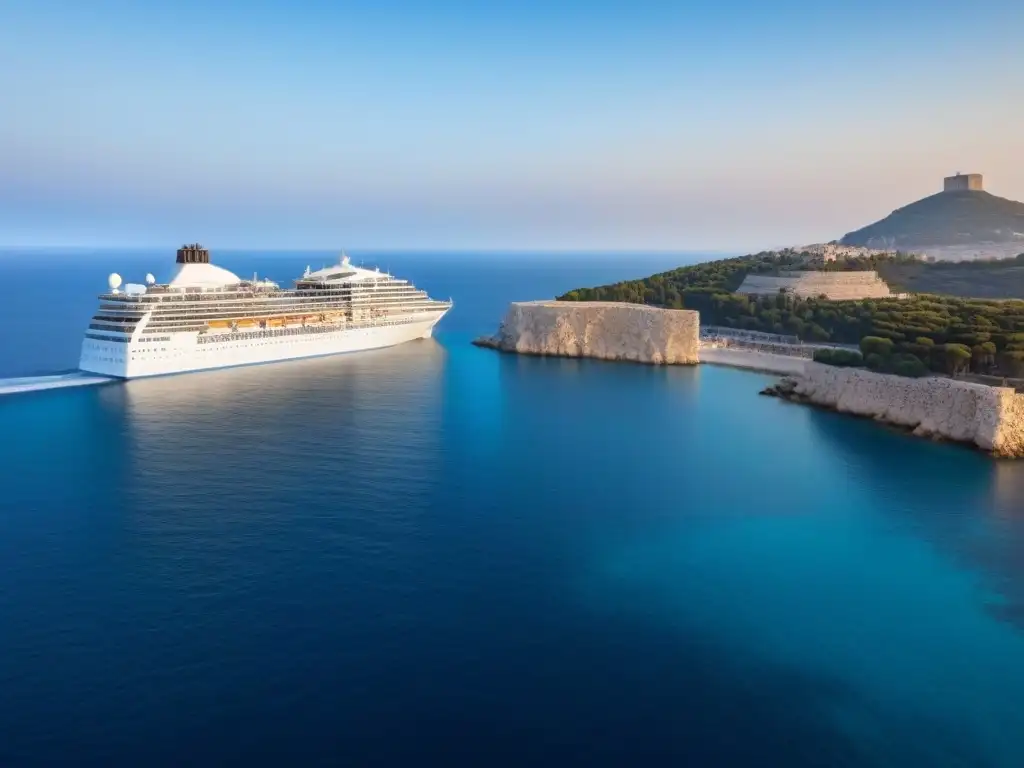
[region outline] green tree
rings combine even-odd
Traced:
[[[894,346],[892,339],[875,336],[865,336],[860,341],[860,349],[865,358],[870,355],[874,354],[884,358],[888,356],[892,353]]]
[[[972,358],[972,350],[962,344],[948,343],[942,346],[942,354],[943,366],[946,373],[955,376],[966,371]]]
[[[908,354],[899,354],[892,357],[888,364],[887,369],[894,374],[907,377],[919,377],[927,375],[929,371],[928,366],[920,359],[916,355]]]
[[[972,364],[975,371],[986,373],[990,372],[995,365],[997,349],[995,344],[989,341],[972,347]]]

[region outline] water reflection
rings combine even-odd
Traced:
[[[992,491],[993,511],[1001,517],[1013,519],[1024,519],[1024,460],[1000,460],[993,462],[993,476]]]
[[[118,400],[124,409],[130,471],[119,496],[125,527],[136,534],[141,546],[128,551],[144,560],[156,547],[173,559],[194,557],[208,578],[228,549],[263,547],[286,532],[294,539],[296,527],[330,537],[339,520],[349,514],[371,518],[371,524],[384,539],[393,534],[400,542],[403,534],[383,530],[392,523],[407,531],[426,501],[425,489],[435,476],[441,425],[442,373],[446,352],[436,341],[426,340],[389,349],[336,357],[133,381],[102,393],[110,401]]]
[[[327,407],[333,395],[363,397],[394,392],[399,389],[416,390],[424,379],[436,378],[441,370],[446,352],[434,339],[426,339],[390,348],[353,354],[192,373],[185,375],[133,380],[125,383],[120,389],[110,388],[111,395],[119,391],[123,394],[126,406],[136,420],[164,419],[184,411],[224,417],[243,411],[256,418],[249,408],[259,404],[261,413],[267,413],[265,409]]]

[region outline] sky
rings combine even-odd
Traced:
[[[984,173],[988,191],[1024,201],[1024,4],[1014,0],[770,0],[646,2],[642,0],[520,0],[513,2],[289,0],[0,0],[0,245],[174,246],[198,240],[212,247],[689,250],[736,251],[831,240],[941,189],[942,177],[958,171]]]

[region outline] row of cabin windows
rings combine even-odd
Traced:
[[[334,306],[330,305],[322,305],[307,307],[294,307],[256,308],[252,307],[224,308],[215,315],[208,311],[191,313],[172,311],[155,314],[150,321],[151,325],[173,321],[186,322],[200,320],[218,320],[234,318],[248,318],[254,315],[266,315],[271,318],[284,317],[301,314],[316,315],[328,312],[381,309],[418,311],[436,309],[446,305],[436,302],[412,302],[408,301],[390,302],[378,301],[373,303]]]
[[[103,334],[87,332],[86,334],[86,338],[103,341],[113,342],[121,344],[125,344],[130,340],[125,337],[119,337]]]
[[[184,293],[161,293],[123,299],[103,298],[104,306],[114,307],[118,305],[125,306],[152,305],[179,302],[195,303],[222,300],[252,300],[256,298],[276,297],[289,298],[290,291],[273,292],[215,291],[204,292],[189,290]],[[299,286],[297,290],[304,291],[314,288],[319,293],[336,293],[344,295],[354,291],[378,291],[385,289],[418,290],[406,281],[366,281],[354,284],[318,286],[307,284]]]
[[[292,294],[275,298],[242,296],[238,297],[219,296],[202,303],[207,306],[212,305],[233,305],[259,303],[279,306],[294,302],[301,303],[313,301],[320,302],[327,300],[346,301],[351,299],[377,296],[387,298],[399,297],[424,298],[428,296],[427,292],[409,287],[394,288],[390,287],[383,289],[339,292],[329,291],[317,292],[316,297],[298,294]],[[177,307],[188,309],[198,309],[197,302],[158,302],[146,307],[146,310],[162,311]],[[139,310],[135,308],[123,309],[101,304],[100,312],[130,312],[138,314]]]
[[[171,330],[176,329],[183,330],[188,326],[192,326],[197,330],[201,329],[200,322],[206,322],[210,320],[223,321],[234,319],[245,320],[253,318],[253,312],[236,312],[234,313],[224,313],[208,320],[201,321],[197,318],[184,318],[173,316],[162,316],[151,320],[146,329],[156,332],[158,330]],[[407,306],[397,308],[411,314],[415,314],[423,312],[436,311],[439,307],[423,305],[424,306]],[[385,310],[396,309],[392,307],[366,307],[354,307],[354,311],[364,313],[371,312],[375,309]],[[302,314],[314,315],[329,314],[324,312],[311,312]],[[270,320],[278,317],[288,317],[289,315],[283,314],[279,316],[270,316]]]
[[[92,319],[95,321],[101,322],[121,324],[134,324],[141,320],[143,316],[136,313],[135,315],[115,316],[100,314],[95,315]]]
[[[224,300],[201,307],[185,305],[165,305],[152,308],[156,314],[166,314],[176,312],[194,313],[199,312],[210,312],[223,308],[228,310],[254,308],[269,311],[293,311],[299,308],[310,308],[334,306],[344,306],[352,302],[378,301],[391,303],[405,301],[412,303],[430,302],[443,303],[432,299],[423,291],[409,292],[370,292],[360,293],[350,297],[346,296],[326,297],[316,300],[303,297],[291,297],[286,300],[276,301]]]
[[[197,303],[208,304],[212,303],[229,304],[250,303],[255,301],[279,304],[291,301],[301,302],[310,301],[309,297],[296,294],[288,294],[270,297],[240,294],[236,295],[221,295],[206,296],[202,302],[167,299],[151,300],[141,302],[145,310],[160,310],[176,304],[192,309]],[[317,299],[330,298],[341,300],[371,296],[396,297],[394,296],[427,297],[427,292],[408,285],[382,285],[376,287],[364,286],[354,289],[317,290]],[[137,305],[129,306],[101,303],[100,312],[132,313],[137,315],[140,310]]]

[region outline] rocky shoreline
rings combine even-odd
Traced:
[[[482,336],[474,339],[470,342],[475,346],[497,350],[501,350],[500,342],[498,338],[494,336]]]
[[[802,375],[785,377],[763,390],[760,394],[868,418],[904,429],[916,436],[967,444],[999,458],[1024,458],[1024,396],[1011,389],[935,377],[915,379],[848,368],[838,368],[811,362]]]

